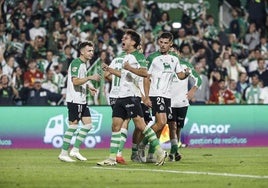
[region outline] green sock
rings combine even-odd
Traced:
[[[79,131],[78,136],[77,134],[76,140],[74,146],[75,148],[79,149],[81,145],[85,139],[85,136],[86,138],[88,132],[90,131],[91,127],[92,126],[87,126],[83,125]]]
[[[178,143],[177,139],[172,139],[171,142],[171,148],[170,152],[171,154],[175,154],[177,152],[178,148]]]
[[[120,133],[121,131],[121,138],[118,150],[118,155],[121,156],[122,156],[122,152],[127,139],[127,131],[129,131],[125,128],[121,128]]]
[[[154,154],[153,153],[155,152],[155,147],[152,146],[152,144],[149,144],[149,146],[148,153]]]
[[[140,143],[141,148],[142,147],[144,147],[148,144],[149,140],[148,142],[148,137],[144,136],[144,137]]]
[[[114,158],[115,160],[116,156],[120,143],[121,137],[121,133],[120,131],[118,132],[112,132],[111,140],[110,145],[110,158]]]
[[[132,143],[132,153],[135,154],[138,152],[138,148],[137,144]]]
[[[68,150],[70,146],[71,141],[75,131],[77,130],[78,125],[73,125],[75,126],[71,126],[65,131],[63,140],[63,144],[62,149],[64,150]]]
[[[151,147],[156,148],[154,149],[158,149],[160,146],[159,141],[155,133],[151,128],[147,127],[146,127],[143,132],[143,135],[144,133],[146,139],[150,142]],[[144,144],[144,141],[143,142]]]

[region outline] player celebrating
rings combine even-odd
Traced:
[[[145,136],[149,141],[152,146],[156,149],[157,159],[156,165],[163,165],[167,154],[160,146],[159,141],[156,136],[156,135],[152,129],[146,126],[143,116],[141,105],[141,95],[140,90],[138,86],[139,80],[148,76],[147,71],[145,56],[136,49],[140,43],[140,38],[139,34],[132,30],[127,30],[124,35],[122,39],[122,47],[126,54],[123,61],[123,68],[121,72],[120,89],[119,96],[117,100],[113,109],[112,129],[112,133],[110,145],[110,154],[109,158],[96,164],[101,165],[116,165],[116,153],[117,153],[121,135],[120,130],[124,120],[132,118],[136,127],[140,129]]]
[[[79,153],[79,149],[87,134],[90,130],[92,126],[91,115],[86,102],[86,96],[87,88],[92,92],[90,93],[95,95],[96,89],[88,84],[88,80],[95,80],[99,82],[100,78],[99,74],[87,76],[86,63],[93,57],[94,51],[94,44],[91,42],[83,42],[79,44],[79,51],[80,53],[79,58],[74,59],[71,63],[68,69],[68,75],[67,86],[66,99],[68,111],[69,127],[66,131],[64,135],[64,141],[60,155],[58,157],[61,161],[68,162],[74,162],[76,161],[69,157],[68,152],[72,138],[74,134],[78,127],[78,122],[81,120],[83,124],[77,135],[74,146],[70,152],[70,156],[74,157],[82,161],[86,161],[87,159]]]
[[[162,131],[167,122],[167,117],[171,115],[171,82],[175,73],[179,79],[184,79],[188,77],[189,73],[189,69],[182,69],[178,56],[173,52],[169,51],[173,44],[173,37],[172,33],[168,32],[162,32],[158,38],[158,44],[160,48],[159,50],[149,55],[147,59],[149,63],[148,70],[149,76],[145,80],[145,104],[150,107],[152,107],[152,115],[155,116],[155,122],[152,126],[152,128],[155,132],[159,138]],[[153,147],[149,147],[149,153],[146,160],[145,158],[144,151],[145,146],[148,142],[146,138],[140,143],[139,156],[145,161],[149,162],[154,161],[153,157],[154,151]]]

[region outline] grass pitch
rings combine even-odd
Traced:
[[[130,149],[124,150],[124,156],[128,163],[127,165],[120,165],[109,167],[100,167],[96,165],[97,162],[103,160],[108,156],[109,149],[82,149],[81,153],[89,159],[85,162],[65,163],[58,160],[57,157],[60,151],[59,149],[22,150],[8,149],[0,149],[0,188],[9,188],[13,187],[28,188],[39,188],[43,187],[47,188],[52,187],[59,188],[63,187],[82,188],[86,187],[103,188],[110,188],[114,187],[119,188],[126,188],[130,187],[137,188],[161,188],[166,187],[171,188],[175,187],[190,188],[198,187],[199,188],[224,188],[228,187],[233,188],[268,188],[268,148],[182,148],[181,151],[183,157],[180,162],[171,162],[167,161],[163,166],[154,166],[154,164],[143,164],[130,161]]]

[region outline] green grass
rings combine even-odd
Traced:
[[[108,149],[84,149],[80,152],[89,159],[85,162],[67,163],[62,162],[57,159],[60,150],[56,149],[25,150],[5,149],[0,149],[0,188],[19,187],[31,188],[32,187],[53,187],[58,188],[63,187],[82,188],[86,187],[103,188],[113,187],[154,188],[162,187],[175,188],[190,188],[194,187],[201,188],[224,188],[228,187],[233,188],[268,188],[268,148],[184,148],[180,150],[184,157],[180,162],[166,162],[164,166],[157,167],[152,164],[146,164],[134,163],[129,160],[130,150],[125,150],[124,155],[129,165],[119,165],[111,167],[97,167],[96,162],[103,160],[108,156]]]

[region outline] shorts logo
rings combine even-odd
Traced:
[[[162,110],[160,111],[164,110],[164,106],[162,105],[161,104],[159,109]]]
[[[128,104],[127,103],[126,108],[134,107],[134,104]]]

